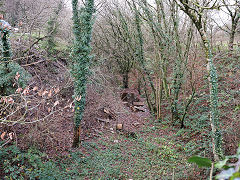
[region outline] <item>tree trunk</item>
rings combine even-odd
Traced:
[[[212,133],[212,142],[214,158],[215,161],[219,161],[219,159],[223,156],[221,144],[222,140],[221,133],[219,126],[219,122],[218,103],[218,86],[217,88],[218,79],[216,71],[216,68],[213,63],[213,59],[209,40],[208,40],[206,31],[204,30],[202,18],[203,13],[197,13],[197,16],[194,11],[195,9],[190,7],[191,5],[187,2],[189,1],[180,0],[180,3],[184,6],[180,6],[180,7],[189,17],[195,25],[200,35],[203,42],[205,52],[205,56],[207,61],[207,70],[209,74],[209,79],[210,101],[210,121]],[[197,10],[199,10],[203,11],[205,8],[198,6]]]
[[[123,72],[123,84],[124,88],[128,88],[129,86],[129,72],[125,72],[124,74]]]
[[[213,149],[214,159],[218,162],[223,154],[221,145],[222,139],[221,134],[219,128],[219,123],[218,100],[218,89],[217,85],[218,79],[216,72],[216,68],[213,63],[212,60],[212,56],[210,47],[210,43],[208,39],[207,38],[206,32],[202,29],[204,28],[199,28],[198,30],[202,39],[204,46],[205,51],[205,55],[207,59],[207,68],[209,75],[209,79],[208,77],[209,82],[210,98],[210,109],[211,107],[210,114],[210,121],[212,132],[212,139]]]
[[[232,26],[231,34],[230,32],[229,45],[229,51],[232,52],[233,51],[233,47],[234,41],[236,30],[236,26],[234,23]]]
[[[81,11],[79,11],[78,4],[78,0],[72,0],[73,24],[73,30],[75,39],[73,51],[72,55],[73,57],[72,75],[74,79],[74,97],[75,95],[74,104],[75,104],[74,131],[73,147],[78,147],[80,140],[80,130],[81,132],[80,126],[84,111],[85,108],[86,96],[87,74],[88,76],[91,57],[90,55],[91,51],[91,43],[90,45],[92,34],[92,30],[93,22],[92,24],[93,16],[94,11],[95,13],[94,4],[94,0],[85,0],[85,8],[81,8]]]
[[[72,147],[75,148],[77,148],[79,145],[80,141],[81,127],[80,126],[78,127],[74,127],[74,135]]]

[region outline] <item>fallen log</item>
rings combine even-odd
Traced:
[[[107,119],[96,118],[97,121],[106,123],[110,123],[110,121],[111,120]]]
[[[146,109],[142,107],[134,106],[134,109],[136,109],[136,111],[140,111],[145,112],[146,110]]]

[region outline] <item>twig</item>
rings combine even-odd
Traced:
[[[0,146],[0,149],[4,147],[6,145],[11,142],[11,139],[9,139],[9,140],[4,143],[4,144]]]
[[[42,60],[28,64],[22,65],[22,67],[24,67],[34,65],[48,60]]]
[[[214,167],[214,163],[212,163],[210,174],[210,176],[209,180],[212,180],[213,172]]]

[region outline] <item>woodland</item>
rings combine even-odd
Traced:
[[[201,179],[240,180],[240,0],[66,0],[0,0],[0,151],[0,179],[7,180],[33,180],[108,179],[133,180],[137,179],[182,180]]]

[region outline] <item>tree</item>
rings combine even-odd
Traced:
[[[57,20],[59,17],[59,15],[61,11],[63,8],[63,0],[60,0],[58,4],[58,6],[54,12],[54,14],[52,18],[51,16],[48,22],[47,32],[48,36],[47,41],[47,53],[49,57],[51,55],[57,52],[55,52],[56,43],[54,38],[55,38],[58,28],[58,25]]]
[[[205,27],[205,20],[203,16],[205,11],[208,10],[219,9],[219,7],[217,3],[219,1],[215,0],[214,2],[210,1],[197,2],[199,1],[179,0],[175,0],[178,4],[182,11],[184,11],[186,14],[192,21],[200,34],[205,52],[205,56],[207,60],[207,69],[209,73],[209,78],[210,100],[210,120],[212,131],[212,137],[213,151],[214,157],[217,161],[223,156],[221,144],[222,143],[222,139],[221,132],[219,126],[219,120],[218,99],[218,85],[217,87],[218,79],[216,69],[215,65],[214,67],[213,59],[211,51],[210,43],[208,37],[207,31]]]
[[[240,4],[239,0],[230,1],[228,0],[222,0],[222,7],[220,12],[223,13],[229,17],[230,17],[231,24],[230,25],[226,22],[225,22],[221,19],[221,17],[219,21],[218,21],[213,18],[212,19],[215,24],[216,24],[219,29],[225,32],[229,35],[229,42],[228,47],[229,45],[229,51],[233,51],[233,46],[235,38],[235,36],[237,32],[238,25],[240,17],[240,7],[239,9]],[[219,22],[220,21],[222,23],[220,26]]]
[[[229,16],[230,16],[231,22],[231,27],[227,27],[229,26],[225,24],[222,28],[221,26],[220,28],[229,34],[229,50],[232,51],[233,51],[233,47],[235,36],[239,21],[240,17],[240,7],[239,9],[240,4],[239,0],[235,0],[233,5],[227,0],[222,0],[223,4],[226,8],[227,12],[223,11]]]
[[[100,29],[96,32],[96,38],[97,40],[95,44],[100,51],[105,55],[103,56],[108,56],[108,59],[115,64],[116,64],[117,70],[121,74],[122,78],[123,87],[128,89],[129,85],[129,75],[134,65],[136,58],[135,52],[136,46],[135,34],[133,26],[134,22],[131,17],[131,13],[128,7],[123,8],[119,7],[119,5],[114,3],[113,5],[109,5],[107,11],[104,15],[104,23],[99,21],[98,25],[98,29]]]
[[[181,122],[181,127],[184,128],[184,121],[188,108],[192,101],[195,93],[194,87],[192,85],[192,94],[190,95],[186,93],[182,87],[182,85],[186,80],[188,73],[187,69],[189,52],[192,39],[192,27],[191,22],[188,30],[184,34],[180,35],[179,19],[179,10],[174,1],[165,1],[155,0],[153,5],[144,0],[138,1],[133,0],[127,4],[133,9],[135,16],[135,23],[137,42],[136,53],[139,65],[141,68],[141,72],[144,84],[144,90],[150,111],[156,115],[157,119],[161,119],[161,105],[165,97],[171,110],[173,125],[177,122]],[[178,98],[182,95],[192,98]],[[146,50],[146,47],[151,47],[150,52]],[[146,35],[145,31],[150,32]],[[148,85],[152,88],[147,88]]]
[[[28,0],[5,0],[2,5],[1,9],[5,10],[4,14],[7,20],[13,27],[18,28],[19,34],[19,39],[21,46],[13,46],[13,57],[19,56],[17,57],[22,56],[30,51],[30,50],[41,42],[47,39],[46,45],[51,44],[54,40],[53,36],[63,37],[61,39],[67,40],[71,38],[66,38],[66,34],[72,32],[71,26],[68,25],[72,22],[70,17],[65,15],[70,13],[68,9],[63,5],[67,2],[63,0],[34,0],[36,1]],[[50,53],[51,47],[46,50]],[[58,24],[58,26],[55,25]]]
[[[74,89],[75,105],[74,128],[74,134],[73,147],[78,147],[80,140],[80,134],[81,130],[80,125],[83,115],[85,106],[86,96],[86,92],[87,76],[89,72],[89,67],[91,58],[90,54],[91,50],[91,45],[90,45],[92,33],[93,19],[93,13],[95,12],[94,5],[94,0],[85,0],[85,6],[80,9],[79,12],[78,5],[78,0],[72,0],[73,22],[74,42],[73,52],[72,54],[73,60],[72,71],[72,75],[74,79]]]

